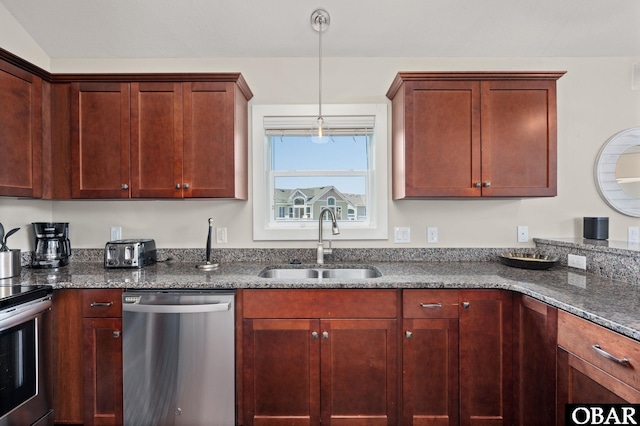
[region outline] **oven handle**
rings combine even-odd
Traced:
[[[45,311],[50,309],[52,305],[51,298],[52,297],[48,296],[47,297],[36,301],[27,303],[23,305],[18,305],[14,311],[11,311],[12,315],[5,318],[0,318],[0,332],[26,322],[36,317]]]

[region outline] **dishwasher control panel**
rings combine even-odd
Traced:
[[[105,268],[140,268],[157,263],[157,258],[155,242],[153,239],[126,239],[124,240],[117,240],[106,243],[104,257],[104,264]]]

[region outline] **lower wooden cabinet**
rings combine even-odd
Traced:
[[[640,373],[637,364],[640,359],[640,343],[571,314],[560,311],[558,315],[558,350],[557,425],[565,425],[565,404],[586,404],[590,403],[609,404],[618,404],[625,403],[640,404]]]
[[[459,425],[459,361],[458,290],[404,290],[403,295],[403,313],[402,402],[403,425],[422,425],[455,426]]]
[[[245,425],[317,425],[321,424],[348,425],[397,425],[397,302],[398,298],[396,290],[245,290],[243,294],[243,416]]]
[[[512,420],[512,301],[512,293],[507,291],[485,290],[461,290],[459,295],[460,303],[459,331],[460,353],[460,425],[512,425]]]
[[[56,423],[94,425],[111,425],[115,426],[123,424],[122,382],[121,303],[121,289],[94,289],[88,290],[70,289],[54,291],[55,342],[54,349],[54,419]]]
[[[556,414],[555,392],[556,388],[556,359],[558,310],[552,307],[522,294],[514,294],[513,321],[514,345],[514,394],[515,425],[524,426],[551,425],[555,424]]]

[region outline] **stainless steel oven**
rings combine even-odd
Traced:
[[[48,286],[0,286],[0,426],[53,425],[52,409],[51,336],[50,312],[52,304],[51,299],[52,289]]]

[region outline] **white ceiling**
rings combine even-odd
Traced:
[[[317,33],[310,26],[310,15],[318,6],[326,9],[332,18],[330,28],[323,35],[324,56],[347,57],[511,57],[640,56],[640,0],[290,0],[0,0],[6,8],[51,58],[168,58],[229,57],[287,57],[318,56]]]

